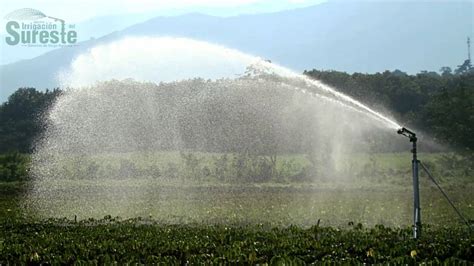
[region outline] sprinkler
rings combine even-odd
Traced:
[[[414,238],[417,239],[421,236],[421,218],[419,192],[419,176],[418,174],[420,165],[424,171],[428,176],[430,180],[434,183],[449,203],[453,209],[469,228],[472,232],[472,227],[468,219],[462,215],[462,213],[458,210],[453,202],[446,193],[440,186],[436,180],[425,165],[421,161],[417,159],[417,138],[415,133],[403,127],[397,130],[398,134],[408,137],[413,146],[411,151],[413,155],[412,164],[413,185],[414,193]]]
[[[414,233],[414,238],[417,239],[421,236],[421,215],[420,204],[419,189],[419,185],[418,164],[420,163],[417,158],[417,138],[415,133],[403,127],[398,129],[397,133],[401,135],[405,136],[409,138],[410,142],[412,142],[412,149],[411,151],[413,155],[412,164],[413,187],[414,193]]]

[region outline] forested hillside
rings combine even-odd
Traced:
[[[454,73],[448,68],[441,68],[441,74],[434,72],[422,72],[415,75],[410,75],[398,70],[392,72],[386,71],[382,73],[370,74],[355,73],[351,74],[335,71],[321,71],[315,70],[305,71],[305,74],[313,78],[318,79],[359,100],[379,110],[385,110],[392,114],[397,120],[406,126],[421,129],[442,142],[446,142],[459,150],[472,152],[474,148],[474,105],[474,73],[466,69],[458,68]]]

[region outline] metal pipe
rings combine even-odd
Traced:
[[[421,210],[420,206],[419,183],[419,168],[418,166],[419,162],[417,158],[417,151],[416,142],[417,144],[416,138],[412,141],[413,145],[412,152],[413,153],[412,166],[413,185],[414,197],[414,238],[417,239],[420,237],[421,233]]]
[[[419,181],[419,162],[417,158],[417,138],[415,133],[405,128],[401,128],[396,132],[409,138],[412,145],[412,149],[411,151],[413,155],[412,162],[412,169],[413,185],[414,199],[413,197],[414,205],[414,216],[413,221],[414,219],[413,234],[414,238],[417,239],[421,236],[421,209],[420,204]]]

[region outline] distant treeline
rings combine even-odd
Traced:
[[[441,74],[434,72],[422,72],[415,75],[409,75],[397,70],[392,72],[388,71],[374,74],[364,74],[358,73],[350,74],[343,72],[310,70],[304,74],[333,86],[342,92],[366,103],[378,110],[387,110],[406,126],[421,129],[443,142],[447,142],[461,151],[471,153],[474,149],[474,73],[470,71],[456,71],[452,74],[449,68],[442,68]],[[0,107],[0,153],[15,152],[27,153],[31,152],[35,138],[39,136],[45,125],[41,116],[61,93],[60,89],[42,91],[32,88],[20,88],[14,93]]]

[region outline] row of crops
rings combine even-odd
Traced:
[[[213,225],[166,225],[143,219],[119,220],[107,217],[101,220],[73,221],[60,219],[37,222],[28,222],[21,220],[5,220],[0,225],[0,264],[16,263],[25,264],[78,264],[141,263],[190,264],[213,263],[240,264],[306,264],[311,263],[322,264],[335,261],[353,263],[391,263],[414,264],[424,262],[472,265],[474,258],[474,238],[469,229],[461,227],[453,228],[431,228],[425,225],[422,239],[413,240],[411,228],[389,228],[381,225],[370,228],[364,228],[360,225],[349,225],[345,230],[332,227],[321,227],[317,225],[307,228],[292,226],[284,228],[275,228],[263,225],[241,225],[235,226]]]

